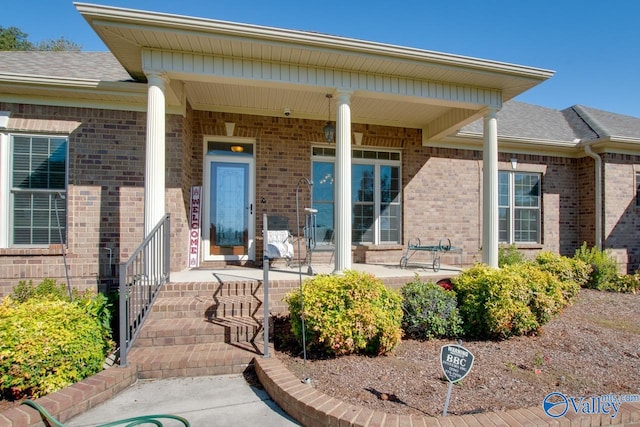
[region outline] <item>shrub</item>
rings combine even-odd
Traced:
[[[617,262],[610,254],[595,247],[588,249],[585,241],[580,248],[576,250],[574,258],[581,260],[592,267],[592,270],[587,283],[586,287],[593,289],[603,290],[609,288],[613,282],[617,279]]]
[[[18,283],[14,288],[11,296],[17,303],[23,303],[32,298],[44,297],[50,299],[68,301],[70,300],[68,290],[66,289],[64,284],[58,284],[56,280],[48,278],[46,278],[41,282],[36,287],[31,280],[27,282],[23,280],[18,282]]]
[[[562,282],[563,286],[562,291],[565,299],[571,301],[578,293],[580,288],[585,286],[589,279],[590,275],[592,269],[590,265],[579,259],[562,256],[549,251],[540,251],[535,260],[541,270],[547,271],[553,274]]]
[[[520,264],[526,262],[525,256],[522,252],[518,251],[516,245],[512,244],[513,245],[501,245],[498,250],[498,263],[499,267],[503,267],[509,265]]]
[[[19,281],[12,291],[11,298],[18,303],[23,303],[33,299],[43,299],[72,302],[72,301],[94,318],[101,327],[105,350],[105,354],[109,352],[114,346],[112,339],[112,322],[114,310],[113,301],[109,299],[103,294],[90,291],[79,293],[77,289],[73,289],[70,297],[69,292],[65,285],[57,283],[55,279],[46,278],[37,285],[33,285],[32,281]]]
[[[101,293],[97,293],[89,291],[86,291],[80,295],[77,294],[74,298],[74,303],[88,314],[96,323],[99,326],[103,340],[103,347],[105,355],[115,348],[115,344],[112,339],[112,324],[114,307],[112,302],[108,297]]]
[[[403,297],[403,305],[404,315],[402,325],[407,335],[419,339],[428,339],[450,337],[455,337],[462,333],[462,320],[458,311],[455,291],[447,290],[438,284],[421,282],[417,276],[413,281],[404,285],[400,290]]]
[[[575,289],[567,284],[573,282],[564,282],[552,273],[544,270],[534,263],[528,263],[517,266],[506,267],[513,269],[514,273],[520,277],[523,284],[528,287],[529,292],[526,303],[533,314],[539,327],[549,322],[553,316],[560,312],[565,307],[570,304],[572,298],[576,295],[579,288]],[[566,291],[567,287],[571,290]]]
[[[637,271],[635,274],[620,275],[614,280],[608,283],[608,285],[600,289],[611,292],[630,293],[635,294],[640,288],[640,275]]]
[[[453,279],[454,286],[458,299],[458,307],[462,317],[465,334],[473,338],[496,338],[501,339],[534,333],[556,313],[569,303],[562,293],[563,285],[553,274],[541,270],[533,263],[507,265],[501,269],[492,269],[485,265],[478,264],[462,273]]]
[[[5,398],[36,397],[45,395],[75,383],[101,370],[104,359],[103,333],[101,327],[87,312],[77,305],[66,301],[32,298],[20,304],[7,297],[0,304],[0,380],[0,392]]]
[[[298,339],[302,338],[302,315],[305,320],[305,332],[308,345],[338,355],[360,352],[372,354],[385,354],[394,349],[402,338],[402,298],[398,293],[386,288],[380,280],[371,275],[354,271],[346,271],[343,276],[319,275],[304,282],[301,289],[290,291],[283,300],[288,304],[291,317],[292,331]]]

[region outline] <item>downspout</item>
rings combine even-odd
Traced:
[[[595,246],[600,250],[602,250],[602,160],[600,156],[592,151],[590,144],[585,144],[584,149],[586,154],[594,159],[596,163],[595,172]]]

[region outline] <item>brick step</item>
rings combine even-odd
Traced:
[[[208,319],[192,317],[188,318],[147,319],[135,341],[134,347],[162,347],[178,345],[213,343],[229,343],[250,342],[257,337],[262,329],[262,318],[239,317],[224,319]]]
[[[239,344],[213,343],[190,344],[161,347],[134,347],[128,355],[128,363],[139,367],[138,376],[144,379],[220,375],[243,373],[251,363],[254,357],[261,357],[264,343],[260,342]]]
[[[222,283],[218,281],[200,282],[171,282],[164,285],[159,294],[159,297],[169,297],[173,298],[182,297],[205,297],[218,298],[238,296],[249,296],[254,295],[259,297],[263,293],[262,284],[254,280],[242,280],[240,281],[226,281]]]
[[[230,317],[253,317],[261,314],[262,301],[255,296],[249,295],[241,295],[223,296],[219,295],[214,297],[193,296],[173,297],[158,296],[152,308],[150,315],[150,319],[187,318],[201,318],[210,319]]]

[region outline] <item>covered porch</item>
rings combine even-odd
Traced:
[[[296,183],[314,174],[316,153],[330,153],[332,193],[327,201],[332,250],[332,271],[338,273],[353,267],[353,244],[403,246],[422,224],[412,218],[412,213],[430,206],[413,206],[408,188],[415,175],[408,172],[410,159],[426,147],[442,147],[444,138],[466,124],[479,119],[484,121],[481,176],[481,238],[474,250],[481,248],[481,262],[497,267],[498,249],[498,132],[497,113],[505,102],[552,76],[548,70],[320,34],[95,5],[77,4],[77,8],[136,82],[147,82],[147,120],[145,158],[144,210],[146,233],[169,211],[183,222],[172,235],[172,272],[182,271],[186,265],[185,242],[189,241],[189,219],[185,209],[191,187],[202,189],[202,216],[199,222],[199,262],[212,261],[217,264],[260,263],[261,213],[280,213],[292,219],[299,213],[298,196],[303,197],[303,206],[319,209],[313,198],[315,188],[301,195]],[[365,146],[399,155],[400,185],[391,192],[390,199],[368,206],[366,238],[355,237],[357,216],[353,203],[366,202],[353,187],[354,150]],[[166,143],[168,117],[173,116],[173,128],[181,127],[182,151],[177,166]],[[164,197],[179,190],[185,203],[174,207]],[[175,182],[167,182],[171,169],[181,167]],[[322,129],[328,125],[334,129],[335,136],[325,135]],[[391,204],[398,205],[392,217],[385,217]],[[319,177],[310,178],[310,184],[317,185]],[[378,180],[373,188],[380,193]]]

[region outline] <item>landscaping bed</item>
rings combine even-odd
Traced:
[[[468,376],[453,388],[448,412],[453,415],[540,406],[547,393],[557,392],[576,397],[588,397],[606,394],[640,394],[640,295],[616,293],[582,289],[571,305],[547,324],[534,336],[521,336],[499,341],[470,341],[461,343],[475,355],[475,362]],[[391,354],[376,357],[359,355],[331,357],[308,354],[306,364],[300,352],[301,346],[290,336],[287,318],[275,320],[276,347],[275,354],[298,378],[310,377],[312,385],[326,394],[352,404],[396,414],[441,415],[448,386],[440,366],[440,347],[456,341],[436,339],[427,341],[405,339]]]

